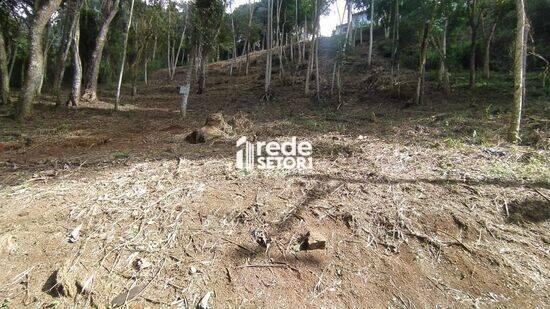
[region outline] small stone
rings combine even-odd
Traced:
[[[326,239],[323,235],[318,232],[314,231],[309,231],[307,235],[306,242],[306,250],[321,250],[326,248]]]
[[[312,250],[321,250],[326,248],[326,238],[321,233],[314,231],[309,230],[298,239],[298,244],[294,248],[295,251]]]
[[[6,234],[0,237],[0,249],[2,254],[8,254],[8,255],[12,254],[16,251],[17,247],[14,236],[10,234]]]

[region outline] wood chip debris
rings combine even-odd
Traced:
[[[209,301],[213,293],[213,292],[209,291],[211,292],[206,293],[202,298],[197,306],[197,309],[208,309],[210,308],[209,303]]]
[[[147,286],[147,285],[148,284],[144,283],[142,284],[136,285],[129,289],[129,290],[119,293],[116,297],[112,299],[111,304],[112,307],[118,307],[123,306],[123,305],[137,297]]]
[[[80,224],[72,230],[67,236],[69,244],[70,243],[75,243],[78,239],[80,235],[81,227],[82,229],[82,224]]]

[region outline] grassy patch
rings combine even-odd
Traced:
[[[550,158],[542,153],[533,152],[523,155],[519,160],[509,161],[496,161],[489,167],[489,171],[492,175],[500,177],[522,180],[527,180],[542,183],[550,183]]]
[[[61,123],[55,128],[55,132],[61,134],[66,133],[70,131],[70,124],[68,123]]]
[[[350,157],[355,154],[362,153],[362,150],[360,146],[355,144],[337,141],[327,142],[323,141],[313,145],[314,151],[315,156],[329,156],[327,157],[342,156]]]
[[[450,137],[447,137],[443,139],[443,141],[447,147],[451,148],[455,148],[458,149],[464,147],[464,142],[460,139],[458,139]]]
[[[325,121],[323,120],[318,120],[309,118],[305,118],[304,120],[303,118],[303,125],[308,129],[312,131],[324,132],[327,129],[327,125]]]
[[[129,158],[129,154],[126,152],[120,151],[118,151],[114,153],[113,156],[116,159],[125,159]]]

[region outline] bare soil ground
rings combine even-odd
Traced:
[[[530,146],[511,146],[504,143],[508,94],[484,89],[471,93],[458,88],[450,98],[443,98],[436,89],[429,89],[425,105],[404,109],[411,86],[403,82],[400,99],[384,82],[384,60],[377,58],[372,75],[366,67],[363,49],[345,64],[344,104],[336,111],[337,102],[329,95],[330,77],[324,77],[322,101],[316,103],[303,95],[303,74],[288,69],[284,82],[273,76],[275,100],[262,103],[263,85],[261,61],[255,58],[250,75],[227,76],[227,62],[211,64],[206,94],[192,95],[187,119],[179,119],[177,81],[166,81],[166,72],[156,71],[149,86],[141,85],[137,98],[125,97],[122,111],[113,112],[110,100],[73,109],[54,110],[47,94],[36,107],[34,121],[22,124],[3,119],[0,125],[0,266],[0,307],[108,307],[126,302],[131,308],[181,306],[195,307],[207,293],[211,307],[376,307],[498,307],[541,308],[550,306],[549,282],[550,278],[550,168],[548,150],[548,102],[538,102],[544,114],[526,117],[525,130],[535,136]],[[234,169],[235,140],[243,135],[260,140],[286,140],[293,135],[314,144],[314,169],[302,172],[274,171],[241,172]],[[185,135],[201,125],[208,113],[221,110],[234,127],[236,135],[226,140],[194,145],[184,142]],[[308,230],[326,237],[326,250],[297,251],[298,238]],[[249,234],[252,229],[265,231],[272,239],[269,250],[258,245]],[[68,242],[68,234],[80,225],[80,233],[75,242]],[[103,89],[101,99],[112,97],[112,90]],[[179,70],[176,79],[184,77]]]

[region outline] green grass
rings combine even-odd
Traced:
[[[348,143],[342,142],[335,141],[331,142],[319,142],[314,145],[314,155],[317,157],[321,157],[326,156],[331,157],[339,155],[350,156],[361,153],[362,149],[357,145],[352,143]]]
[[[462,139],[458,139],[450,137],[447,137],[443,139],[443,141],[447,147],[452,148],[459,149],[464,147],[464,142]]]
[[[70,130],[71,125],[68,123],[61,123],[55,128],[55,132],[61,134],[69,132]]]
[[[534,152],[532,153],[528,153],[518,160],[514,161],[495,161],[489,168],[489,173],[495,176],[523,180],[528,180],[543,183],[550,183],[550,158],[541,153]]]
[[[124,159],[129,158],[129,154],[127,152],[119,151],[117,153],[116,151],[113,155],[115,159]]]
[[[9,298],[4,298],[4,299],[0,305],[0,309],[5,309],[9,308],[9,305],[11,301]]]

